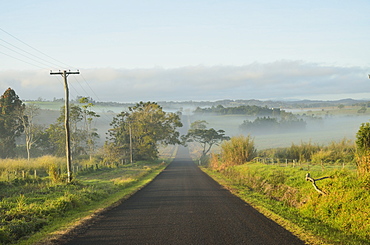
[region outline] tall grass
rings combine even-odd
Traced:
[[[334,141],[327,145],[312,144],[311,142],[302,142],[299,144],[293,144],[289,147],[284,148],[268,149],[259,151],[258,154],[260,157],[264,157],[280,159],[287,159],[294,160],[298,162],[310,162],[318,164],[325,163],[335,164],[342,163],[355,163],[355,145],[352,140],[342,139],[341,141],[337,142]]]
[[[59,177],[65,170],[66,166],[64,158],[57,157],[51,156],[42,156],[44,157],[34,158],[29,161],[26,159],[0,159],[0,180],[4,181],[9,180],[16,178],[26,178],[30,176],[35,176],[40,177],[49,176],[56,181]]]
[[[220,169],[218,170],[224,169],[230,166],[239,165],[243,164],[248,161],[252,160],[256,155],[256,148],[254,147],[254,143],[253,139],[249,136],[233,136],[229,141],[225,141],[221,143],[220,150],[220,154],[212,154],[210,160],[210,165],[215,169]]]
[[[226,154],[211,159],[209,167],[223,176],[236,188],[242,197],[248,193],[258,193],[271,200],[264,204],[270,209],[313,233],[324,241],[336,244],[370,244],[370,174],[363,172],[342,169],[333,170],[329,168],[311,167],[310,174],[315,178],[329,176],[330,178],[322,180],[316,183],[327,195],[322,195],[315,190],[310,183],[305,180],[306,169],[299,167],[294,168],[248,162],[242,165],[232,154],[239,148],[237,144],[235,149],[229,151],[232,155]],[[289,148],[264,151],[265,154],[276,156],[280,154],[293,154],[284,157],[300,156],[300,159],[326,161],[333,164],[343,161],[353,161],[354,153],[354,148],[351,142],[344,140],[338,143],[333,143],[328,146],[321,146],[309,144],[293,145]],[[369,158],[363,157],[361,159],[357,159],[358,163],[368,167]],[[227,147],[234,147],[230,142]],[[233,164],[228,163],[235,160]],[[351,155],[349,159],[347,155]]]

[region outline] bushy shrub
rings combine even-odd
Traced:
[[[359,129],[356,135],[356,147],[357,145],[356,151],[357,149],[356,156],[357,168],[360,175],[365,176],[369,174],[370,174],[370,123],[363,123]]]
[[[234,136],[228,141],[224,141],[221,145],[221,152],[219,155],[213,154],[211,157],[210,163],[213,168],[219,170],[224,169],[229,166],[240,165],[252,160],[256,155],[256,149],[254,145],[254,140],[249,136]]]

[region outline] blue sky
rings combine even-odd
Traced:
[[[370,70],[370,0],[331,0],[321,1],[284,0],[278,1],[266,0],[250,1],[246,0],[150,1],[92,1],[82,0],[76,1],[19,0],[0,2],[0,91],[12,86],[21,98],[27,99],[63,97],[63,88],[57,78],[49,76],[49,70],[70,69],[79,69],[82,75],[68,78],[72,86],[71,96],[81,95],[95,97],[99,100],[124,102],[170,100],[265,99],[322,99],[361,98],[370,100],[370,80],[366,77]]]

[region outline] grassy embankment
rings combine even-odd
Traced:
[[[64,159],[49,157],[44,157],[23,165],[14,160],[9,163],[10,160],[4,160],[2,164],[3,168],[7,166],[7,170],[3,172],[0,188],[1,197],[0,206],[0,244],[33,244],[46,239],[59,239],[73,228],[95,216],[100,212],[125,199],[148,183],[166,167],[169,161],[141,162],[119,166],[101,167],[97,169],[89,168],[78,173],[73,183],[67,184],[63,183],[61,176],[55,171]],[[8,181],[8,172],[12,172],[16,169],[25,169],[28,174],[27,168],[37,169],[38,175],[29,174],[14,176]],[[40,173],[48,173],[48,176],[42,177]],[[172,153],[168,150],[165,154],[169,155]]]
[[[209,168],[202,168],[206,172],[222,185],[226,186],[235,194],[269,217],[288,229],[304,240],[311,244],[370,244],[370,178],[359,177],[355,171],[337,169],[333,170],[329,169],[324,170],[319,166],[311,166],[310,171],[311,176],[315,178],[330,176],[330,178],[321,180],[316,183],[327,195],[322,195],[317,192],[310,183],[305,180],[305,176],[308,171],[304,167],[298,166],[294,168],[269,165],[258,163],[248,163],[242,165],[229,167],[221,171],[216,171]]]

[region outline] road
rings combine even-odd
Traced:
[[[187,148],[179,147],[178,153],[174,161],[152,182],[120,205],[104,214],[102,219],[88,228],[85,232],[70,240],[67,244],[89,245],[130,244],[249,244],[275,245],[280,244],[305,244],[303,242],[286,230],[257,211],[222,187],[199,169],[191,160]]]

